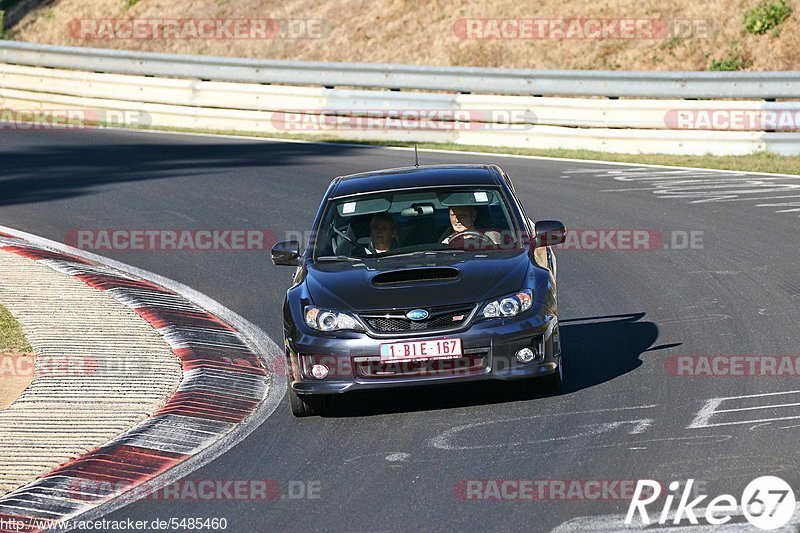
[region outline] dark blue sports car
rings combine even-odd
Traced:
[[[296,417],[323,413],[331,396],[352,391],[484,380],[513,380],[533,378],[554,390],[562,385],[562,367],[559,335],[555,256],[550,246],[564,242],[566,227],[559,221],[530,222],[516,196],[510,178],[495,165],[452,165],[402,168],[338,177],[331,182],[316,216],[308,248],[301,254],[299,241],[278,242],[271,251],[274,264],[298,267],[284,304],[285,349],[288,365],[290,406]]]

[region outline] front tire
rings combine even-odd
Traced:
[[[326,405],[326,398],[312,395],[298,395],[289,384],[288,389],[289,404],[292,414],[296,417],[318,416],[324,414]]]
[[[553,393],[561,391],[564,385],[563,374],[563,362],[559,360],[557,370],[553,374],[540,378],[545,391]]]
[[[544,389],[548,392],[555,393],[561,391],[564,385],[563,370],[563,359],[561,354],[560,331],[557,325],[546,345],[546,349],[549,353],[554,355],[554,357],[557,361],[557,370],[553,373],[540,379]]]

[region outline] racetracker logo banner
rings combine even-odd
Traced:
[[[203,229],[197,230],[177,229],[72,229],[65,234],[65,243],[78,249],[98,251],[267,251],[276,243],[275,234],[269,230],[259,229]]]
[[[492,479],[490,480],[460,480],[453,487],[454,496],[459,499],[473,501],[558,501],[562,500],[581,501],[604,501],[629,500],[634,496],[637,480],[585,480],[530,479],[526,480],[512,479]],[[649,488],[649,494],[652,495],[653,488]]]
[[[285,500],[321,500],[321,480],[291,480],[282,482],[274,479],[184,479],[159,488],[152,482],[134,486],[128,481],[122,482],[74,478],[69,480],[66,487],[71,499],[93,501],[98,494],[120,494],[115,501],[132,502],[142,500],[171,502],[176,501],[243,501],[247,502]]]
[[[555,245],[556,251],[615,251],[626,252],[630,251],[689,250],[701,250],[706,248],[706,236],[703,230],[673,230],[665,231],[649,228],[580,228],[576,229],[568,229],[563,243]],[[529,234],[505,230],[494,230],[490,228],[486,230],[495,232],[497,245],[489,245],[482,241],[464,242],[464,249],[472,249],[479,250],[483,248],[500,249],[512,249],[518,246],[528,246],[530,242]],[[312,231],[287,231],[282,240],[295,240],[301,243],[309,243],[315,239]],[[543,245],[553,245],[544,241]]]
[[[149,126],[152,122],[150,115],[140,111],[118,110],[105,110],[81,108],[71,109],[5,110],[0,110],[0,130],[19,130],[26,131],[59,129],[60,130],[78,130],[108,127],[142,127]]]
[[[665,360],[664,367],[667,374],[678,377],[721,377],[728,378],[751,377],[800,377],[800,356],[792,355],[672,355]]]
[[[704,249],[704,232],[697,230],[676,230],[665,232],[653,229],[612,228],[606,229],[589,228],[585,229],[571,229],[567,231],[564,243],[556,246],[556,250],[609,251],[646,251],[669,250],[691,250]]]
[[[290,39],[321,39],[331,34],[326,20],[320,19],[227,18],[202,18],[180,19],[158,18],[131,18],[107,19],[86,18],[70,20],[66,29],[71,38],[81,40],[263,40]]]
[[[97,358],[91,356],[75,355],[40,355],[34,359],[33,355],[23,354],[8,354],[0,353],[0,380],[6,378],[65,377],[87,377],[96,374],[100,365]]]
[[[664,120],[665,126],[670,129],[705,130],[762,131],[796,131],[800,129],[800,108],[788,108],[786,109],[765,110],[753,109],[675,109],[667,111]]]
[[[464,40],[476,39],[481,40],[660,40],[672,38],[710,38],[714,32],[714,25],[711,20],[698,19],[624,18],[464,18],[456,21],[452,30],[458,38]]]
[[[496,130],[504,131],[532,129],[537,120],[534,112],[527,109],[485,109],[481,110],[461,109],[360,109],[298,109],[272,113],[271,123],[277,130],[309,132],[342,130],[347,131],[405,131],[410,130],[433,131]]]

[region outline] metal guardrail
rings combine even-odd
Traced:
[[[747,114],[752,117],[779,116],[795,120],[797,101],[765,102],[760,99],[800,97],[800,73],[682,73],[521,71],[497,69],[419,67],[404,65],[367,65],[250,60],[63,47],[0,41],[0,108],[25,112],[87,112],[89,116],[111,118],[100,121],[114,124],[263,134],[286,133],[345,140],[430,142],[480,146],[587,149],[606,152],[737,155],[766,151],[786,155],[800,155],[800,135],[796,128],[785,131],[764,130],[764,124],[713,129],[699,118],[713,115],[733,121]],[[398,110],[419,111],[419,120],[365,123],[356,117],[392,117]],[[591,96],[596,98],[531,97],[540,94]],[[443,112],[423,119],[425,109]],[[634,98],[604,99],[597,96],[626,96]],[[700,95],[714,100],[687,101]],[[398,88],[423,90],[391,91]],[[738,101],[720,100],[736,96]]]
[[[469,93],[576,96],[668,98],[754,98],[759,99],[800,98],[800,72],[652,72],[630,71],[553,71],[488,68],[310,62],[245,59],[124,51],[0,41],[0,62],[13,64],[122,74],[201,79],[250,83],[441,91]]]

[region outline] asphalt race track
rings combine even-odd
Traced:
[[[230,531],[326,530],[333,531],[550,530],[572,520],[564,529],[588,530],[619,522],[629,502],[610,493],[600,500],[553,494],[542,501],[478,501],[464,492],[468,480],[658,480],[665,482],[694,478],[709,495],[739,494],[751,479],[771,473],[799,485],[800,387],[797,375],[746,377],[676,375],[669,356],[797,355],[800,308],[799,215],[800,179],[702,171],[682,171],[573,162],[420,152],[421,163],[495,162],[510,174],[531,219],[559,218],[582,233],[615,229],[646,231],[652,250],[566,249],[559,252],[559,289],[567,391],[550,398],[530,387],[476,386],[356,396],[346,401],[332,417],[294,420],[285,403],[246,440],[190,477],[195,480],[276,480],[284,494],[272,500],[140,501],[114,512],[108,519],[194,517],[227,518]],[[116,131],[0,131],[0,223],[62,242],[74,229],[266,229],[279,236],[308,229],[327,184],[336,175],[413,164],[413,152],[371,147],[271,142]],[[101,254],[174,279],[210,296],[259,326],[281,345],[281,303],[293,269],[272,267],[267,251],[105,251]],[[318,498],[299,498],[299,487],[309,488]],[[708,399],[727,398],[708,409]]]

